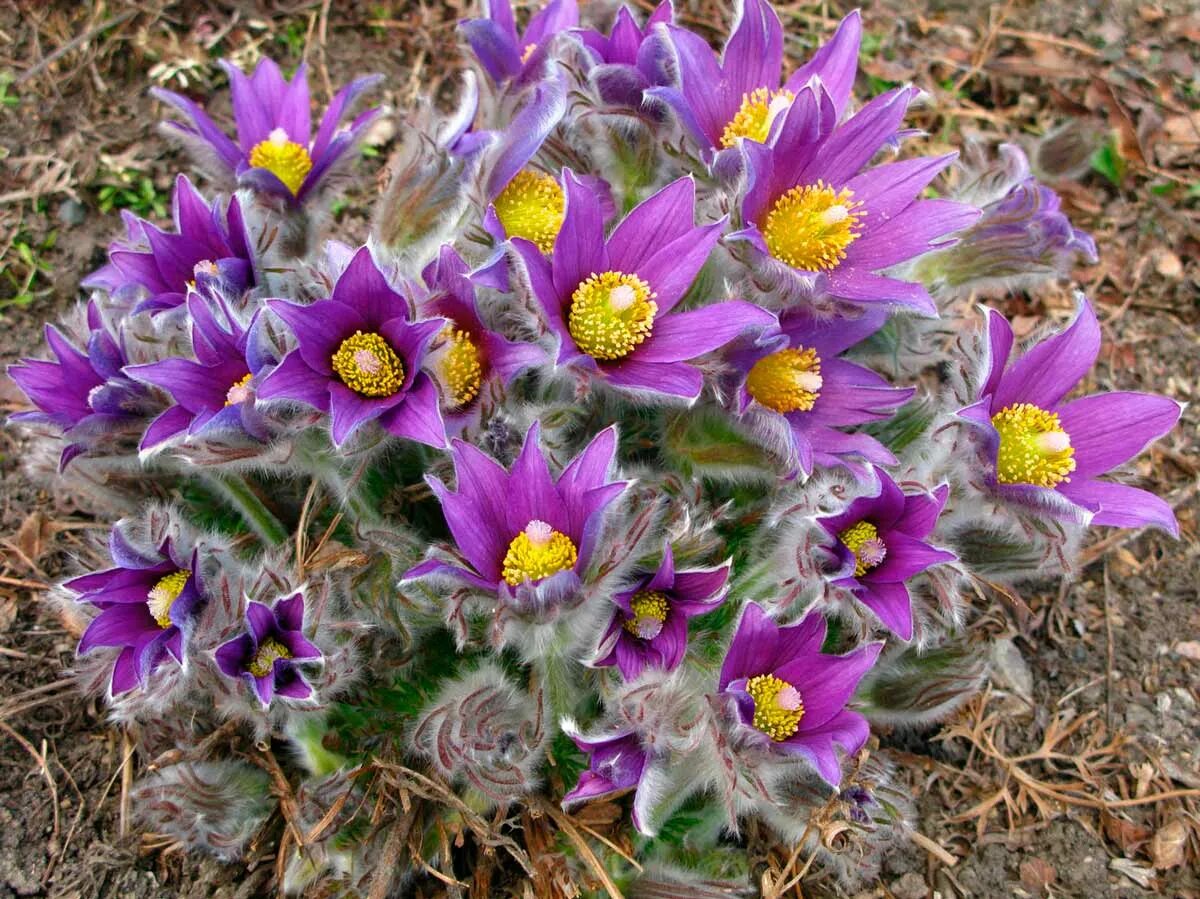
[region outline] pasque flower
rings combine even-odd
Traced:
[[[291,699],[309,699],[314,691],[301,672],[298,663],[319,661],[322,657],[321,650],[304,636],[304,598],[302,593],[296,593],[271,605],[253,601],[248,602],[245,613],[247,632],[217,647],[214,660],[222,673],[231,678],[242,678],[252,687],[263,707],[269,707],[276,695]]]
[[[432,475],[426,478],[438,500],[464,565],[433,558],[406,572],[406,580],[433,574],[445,575],[528,608],[544,606],[570,595],[579,588],[604,525],[606,511],[627,486],[627,482],[612,480],[617,431],[612,426],[600,432],[557,478],[553,477],[539,447],[540,426],[536,424],[528,432],[522,450],[509,471],[478,449],[462,441],[454,440],[451,452],[457,480],[455,492]]]
[[[987,309],[988,366],[976,402],[957,413],[979,435],[985,485],[1005,500],[1036,509],[1052,518],[1117,527],[1157,526],[1177,536],[1178,526],[1173,510],[1165,501],[1146,491],[1098,477],[1138,455],[1146,446],[1172,429],[1181,415],[1180,405],[1168,397],[1125,391],[1091,395],[1064,402],[1064,398],[1087,374],[1098,356],[1101,334],[1092,305],[1081,296],[1077,316],[1068,329],[1038,343],[1010,364],[1014,332],[1001,313]]]
[[[821,317],[806,307],[797,307],[780,315],[778,330],[765,333],[756,341],[741,341],[728,354],[737,377],[735,400],[737,412],[756,429],[781,434],[788,463],[807,475],[817,466],[845,465],[854,469],[862,461],[885,465],[895,463],[895,457],[873,437],[864,433],[847,433],[840,429],[887,418],[913,395],[913,388],[896,388],[873,371],[840,357],[846,350],[878,331],[887,317],[882,309],[865,310],[857,317]]]
[[[601,736],[585,736],[569,729],[568,733],[577,747],[589,756],[589,767],[581,773],[576,786],[563,796],[562,803],[565,808],[596,798],[610,795],[623,790],[640,786],[650,760],[649,755],[635,731],[624,728]],[[635,792],[632,817],[635,828],[643,831],[642,812],[643,804]]]
[[[151,363],[126,367],[125,372],[139,381],[160,387],[176,402],[149,424],[140,444],[141,450],[151,449],[181,435],[188,437],[221,431],[240,430],[258,439],[266,439],[269,431],[255,405],[255,378],[267,362],[251,339],[254,323],[244,328],[222,300],[192,293],[186,302],[191,322],[192,346],[196,359],[170,358]]]
[[[862,23],[856,11],[841,21],[832,39],[782,83],[783,29],[777,14],[765,0],[743,0],[735,26],[720,59],[702,37],[682,27],[670,27],[670,34],[678,56],[680,85],[653,87],[648,93],[669,105],[687,131],[708,157],[720,150],[735,148],[742,139],[766,143],[779,116],[812,78],[819,78],[830,101],[829,112],[836,121],[846,107],[855,78]]]
[[[861,678],[874,664],[883,643],[870,643],[844,655],[826,655],[820,651],[826,635],[826,623],[819,614],[811,613],[799,624],[780,628],[756,603],[747,603],[720,673],[719,689],[730,698],[734,717],[762,745],[783,754],[804,756],[824,779],[835,786],[841,779],[841,766],[834,746],[840,746],[849,756],[859,752],[869,736],[869,725],[862,715],[846,707]]]
[[[549,260],[534,243],[519,239],[513,241],[525,264],[532,290],[553,333],[559,338],[558,364],[586,371],[616,388],[695,399],[704,385],[700,371],[687,362],[723,345],[747,329],[774,324],[774,316],[753,304],[734,300],[679,313],[673,311],[707,259],[724,224],[694,225],[695,185],[690,177],[674,181],[634,208],[605,239],[603,207],[598,195],[570,172],[565,172],[566,215]]]
[[[612,601],[618,607],[601,642],[603,646],[614,640],[610,652],[595,664],[602,666],[616,665],[625,680],[634,680],[646,667],[672,671],[683,661],[687,646],[688,619],[712,610],[723,602],[730,570],[729,563],[714,568],[676,571],[672,550],[669,544],[664,547],[663,559],[655,573],[642,577],[633,588],[614,594]]]
[[[925,286],[879,273],[948,242],[954,233],[972,224],[980,213],[974,207],[948,200],[916,199],[931,180],[955,158],[955,154],[929,158],[919,157],[862,169],[887,143],[894,142],[915,88],[900,88],[880,95],[839,126],[835,101],[820,83],[814,82],[798,92],[771,145],[745,141],[742,146],[748,172],[748,185],[741,206],[743,228],[728,239],[746,247],[752,268],[764,267],[776,273],[801,292],[823,294],[857,303],[895,303],[934,315],[937,310]]]
[[[857,497],[841,513],[816,520],[832,540],[831,552],[835,563],[828,575],[832,583],[848,590],[874,613],[887,628],[904,640],[911,639],[913,631],[911,598],[905,583],[909,578],[935,565],[956,560],[955,554],[931,546],[925,540],[933,530],[949,493],[948,485],[942,485],[932,492],[904,493],[886,472],[878,471],[875,477],[881,488],[876,495]]]
[[[230,80],[237,135],[236,143],[194,102],[174,92],[153,88],[152,94],[182,112],[191,123],[166,122],[169,132],[181,138],[191,148],[214,160],[216,166],[253,188],[298,203],[311,193],[361,138],[367,126],[381,110],[377,107],[363,112],[345,127],[341,121],[359,96],[383,78],[380,74],[357,79],[336,93],[314,135],[312,129],[310,99],[306,65],[302,63],[290,81],[285,79],[276,63],[264,57],[249,77],[228,60],[220,61]]]
[[[198,553],[182,554],[171,539],[164,541],[155,553],[148,554],[133,547],[117,527],[110,534],[109,550],[116,567],[69,580],[63,586],[79,595],[79,601],[95,606],[99,611],[82,636],[77,651],[81,656],[99,647],[120,647],[111,676],[111,694],[115,696],[144,684],[149,676],[169,657],[182,665],[185,658],[185,643],[193,615],[204,600],[198,572]]]
[[[293,331],[299,346],[257,384],[258,399],[290,398],[331,414],[333,441],[340,446],[359,426],[376,419],[388,433],[437,447],[446,445],[436,385],[422,369],[431,342],[447,325],[442,319],[411,322],[408,301],[391,287],[373,261],[368,247],[358,250],[336,283],[331,298],[305,306],[274,299],[267,304]]]
[[[550,43],[555,36],[577,26],[579,18],[576,0],[551,0],[531,17],[524,30],[518,32],[510,0],[487,0],[485,17],[465,20],[460,26],[471,48],[484,69],[497,85],[514,81],[517,86],[524,86],[538,79],[545,71]]]
[[[671,0],[663,0],[650,15],[643,26],[639,26],[628,6],[623,5],[618,9],[612,29],[607,36],[592,28],[579,29],[576,34],[596,62],[588,74],[602,100],[609,104],[637,109],[642,108],[643,94],[648,87],[671,85],[677,77],[673,48],[667,31],[654,26],[672,20]]]
[[[83,286],[102,288],[119,299],[132,298],[140,300],[135,311],[149,310],[157,312],[182,306],[190,289],[206,286],[235,297],[255,284],[254,266],[240,204],[235,196],[224,207],[219,199],[209,204],[185,176],[179,175],[176,180],[172,203],[175,233],[166,232],[147,221],[125,213],[126,239],[113,242],[109,248],[109,263],[84,280]]]

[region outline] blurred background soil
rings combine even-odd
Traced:
[[[1073,222],[1095,235],[1102,261],[1075,273],[1076,284],[1096,301],[1107,339],[1089,389],[1148,389],[1192,403],[1176,431],[1135,464],[1141,484],[1169,498],[1179,513],[1183,536],[1096,530],[1077,578],[1009,599],[981,595],[973,613],[976,631],[993,641],[991,688],[950,721],[922,732],[880,734],[920,808],[918,844],[887,859],[882,876],[859,895],[919,899],[927,896],[1200,897],[1200,634],[1198,521],[1200,346],[1200,11],[1194,3],[891,1],[863,5],[866,30],[859,97],[911,80],[931,93],[919,117],[932,153],[974,138],[990,146],[1009,139],[1033,151],[1043,177],[1060,192]],[[123,208],[156,220],[168,216],[172,177],[187,164],[154,130],[164,111],[146,93],[155,84],[206,99],[219,115],[229,108],[218,56],[246,64],[266,53],[288,66],[307,58],[320,101],[352,74],[386,72],[385,102],[398,111],[450,92],[457,58],[454,23],[467,12],[455,3],[401,0],[282,2],[0,2],[0,364],[39,351],[41,327],[78,301],[78,278],[100,265]],[[0,896],[244,897],[270,895],[273,860],[265,848],[247,866],[192,856],[139,831],[125,792],[140,767],[128,737],[106,724],[103,706],[74,692],[69,673],[75,637],[45,601],[46,587],[94,560],[94,532],[105,528],[36,477],[46,455],[12,429],[0,430]],[[336,209],[342,239],[361,241],[397,119],[361,162],[361,187]],[[851,6],[837,2],[781,5],[793,60],[805,57]],[[1073,284],[999,299],[1021,333],[1071,315]],[[730,13],[724,0],[678,0],[679,17],[714,34]],[[794,895],[839,895],[841,887],[817,874]],[[0,378],[0,412],[16,411],[22,400],[10,381]]]

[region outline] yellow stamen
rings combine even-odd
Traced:
[[[149,592],[147,596],[147,606],[151,615],[159,626],[164,629],[170,627],[173,623],[170,618],[170,609],[185,587],[191,575],[191,571],[183,570],[178,570],[161,578]]]
[[[557,180],[549,175],[523,169],[507,184],[494,201],[497,216],[507,236],[528,239],[544,253],[550,253],[563,222],[565,211],[565,195]]]
[[[577,560],[577,549],[568,536],[554,529],[544,521],[534,520],[512,540],[503,561],[502,572],[505,582],[514,587],[526,581],[537,582],[558,572],[573,568]]]
[[[992,424],[999,434],[1000,440],[997,461],[997,481],[1007,484],[1029,484],[1049,488],[1070,480],[1069,475],[1077,468],[1069,436],[1063,429],[1058,415],[1031,404],[1019,403],[1004,408],[992,417]]]
[[[755,702],[752,725],[776,742],[785,740],[795,734],[804,715],[803,703],[799,692],[790,684],[773,675],[768,674],[754,677],[747,682],[746,691]]]
[[[537,43],[528,43],[523,50],[520,60],[523,66],[526,62],[527,63],[537,48]]]
[[[249,154],[249,162],[252,167],[266,169],[274,174],[293,194],[297,194],[303,183],[313,166],[313,162],[308,150],[301,145],[289,140],[285,131],[281,128],[275,128],[267,138],[254,146]]]
[[[289,649],[274,637],[269,637],[260,644],[254,657],[247,667],[248,671],[256,677],[263,677],[272,673],[275,660],[281,659],[292,659],[292,654]]]
[[[645,640],[653,639],[661,632],[669,611],[669,602],[663,593],[655,591],[638,591],[630,601],[632,615],[624,621],[623,626],[630,634]]]
[[[769,137],[771,127],[778,115],[788,108],[794,98],[794,93],[785,89],[770,91],[766,88],[760,88],[744,95],[740,108],[732,120],[725,126],[721,139],[721,147],[728,148],[735,146],[739,138],[748,138],[764,144]]]
[[[813,184],[794,187],[780,197],[760,224],[770,255],[800,271],[827,271],[836,268],[846,256],[846,249],[860,236],[859,223],[865,214],[849,189],[836,190],[820,181]]]
[[[839,535],[839,540],[854,554],[856,561],[854,576],[861,577],[868,571],[880,565],[886,556],[886,546],[879,537],[877,527],[870,522],[860,521],[844,531]]]
[[[249,385],[253,377],[252,373],[248,373],[228,388],[225,402],[225,406],[235,405],[246,401],[253,396],[253,392]]]
[[[386,397],[397,393],[403,384],[405,373],[401,360],[388,342],[379,333],[357,331],[343,341],[331,358],[331,366],[344,384],[361,395],[369,397]]]
[[[648,284],[636,275],[607,271],[598,275],[594,273],[577,287],[573,294],[568,320],[568,330],[581,351],[601,360],[617,360],[627,356],[650,335],[657,309],[653,293]]]
[[[465,406],[475,399],[481,388],[483,373],[481,353],[469,334],[465,331],[449,326],[439,335],[443,343],[437,363],[441,383],[445,390],[449,408],[459,408]]]
[[[781,350],[758,359],[747,374],[746,390],[759,403],[780,413],[811,410],[819,397],[823,382],[820,372],[820,358],[814,349],[800,346]]]

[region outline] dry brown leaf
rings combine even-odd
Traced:
[[[1152,832],[1149,828],[1134,823],[1106,812],[1102,812],[1102,823],[1105,835],[1125,853],[1129,854],[1145,844],[1152,837]]]
[[[1019,874],[1022,885],[1039,895],[1044,895],[1057,878],[1057,872],[1053,865],[1037,856],[1021,863],[1019,867]]]
[[[15,543],[20,552],[29,560],[36,564],[40,559],[45,550],[52,532],[51,523],[41,511],[35,510],[26,517],[20,526],[15,536]]]
[[[1185,847],[1187,839],[1187,828],[1181,819],[1177,818],[1170,821],[1156,832],[1150,842],[1149,850],[1152,863],[1157,870],[1164,870],[1181,866],[1185,859]]]

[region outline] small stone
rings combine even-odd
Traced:
[[[1183,276],[1183,265],[1178,255],[1166,248],[1159,248],[1152,255],[1156,271],[1163,277],[1172,280],[1177,280]]]
[[[1174,648],[1175,653],[1185,658],[1192,660],[1200,661],[1200,641],[1185,641],[1176,644]]]
[[[86,220],[88,211],[86,206],[76,200],[68,199],[61,203],[58,209],[57,214],[60,221],[69,226],[77,226],[81,224]]]
[[[890,889],[896,899],[925,899],[929,894],[929,888],[922,876],[914,872],[909,872],[891,884]]]

